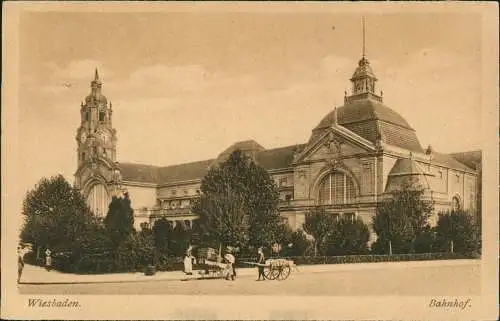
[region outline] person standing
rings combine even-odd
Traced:
[[[49,271],[52,269],[52,260],[51,253],[50,249],[46,248],[48,249],[45,251],[46,258],[45,263],[46,270]]]
[[[226,250],[225,260],[226,260],[229,265],[230,263],[230,269],[232,272],[233,273],[229,276],[228,274],[227,278],[229,279],[229,277],[233,280],[234,280],[236,276],[235,265],[235,258],[233,254],[232,253],[232,249],[229,247],[227,247]]]
[[[25,264],[24,263],[24,250],[20,244],[17,249],[18,255],[18,274],[17,283],[20,283],[20,281],[22,274],[23,269]]]
[[[186,252],[184,259],[184,271],[186,275],[192,275],[192,268],[193,262],[192,249],[190,246]]]
[[[258,256],[257,263],[259,264],[258,267],[258,273],[259,273],[257,282],[258,281],[260,281],[262,276],[262,281],[264,281],[265,280],[264,271],[265,258],[262,247],[261,249],[260,247],[258,250]]]

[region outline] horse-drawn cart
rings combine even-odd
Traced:
[[[267,259],[264,264],[257,263],[253,262],[244,262],[248,264],[257,266],[264,267],[264,277],[269,280],[277,280],[281,281],[287,279],[291,273],[292,268],[296,269],[295,264],[292,260],[282,259]]]
[[[205,279],[211,278],[215,279],[222,278],[229,279],[233,274],[232,264],[224,262],[219,249],[219,253],[217,253],[215,249],[211,248],[206,248],[204,249],[200,249],[198,255],[198,264],[200,269],[198,273],[200,278]]]

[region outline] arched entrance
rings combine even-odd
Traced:
[[[88,194],[87,199],[87,203],[96,216],[102,217],[106,216],[109,207],[110,199],[106,187],[102,184],[97,184],[92,186]]]

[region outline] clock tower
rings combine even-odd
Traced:
[[[75,174],[75,187],[80,189],[86,199],[89,206],[96,215],[101,216],[106,215],[110,200],[112,195],[118,195],[120,190],[121,178],[120,170],[116,158],[116,131],[112,126],[112,105],[102,93],[102,83],[99,78],[99,74],[96,67],[94,78],[90,84],[90,93],[81,104],[80,112],[81,122],[76,134],[77,148],[77,170]]]
[[[102,93],[102,83],[99,78],[97,67],[95,71],[94,79],[91,83],[91,92],[85,99],[85,103],[82,102],[80,111],[81,119],[81,124],[77,132],[78,158],[78,168],[87,162],[95,161],[98,158],[103,158],[113,163],[116,161],[116,131],[112,126],[112,105]]]

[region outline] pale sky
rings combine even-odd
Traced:
[[[118,135],[117,161],[167,165],[213,158],[236,141],[253,139],[268,149],[307,142],[312,130],[329,111],[343,103],[344,90],[350,92],[350,78],[361,56],[362,27],[360,14],[310,13],[107,13],[23,13],[20,20],[19,163],[24,172],[20,184],[28,190],[42,177],[61,173],[72,182],[77,163],[75,134],[80,122],[80,103],[89,92],[95,66],[99,68],[104,93],[113,104],[113,123]],[[422,146],[432,145],[435,150],[442,152],[466,151],[481,148],[481,16],[472,14],[423,14],[366,14],[366,54],[379,81],[378,90],[384,91],[384,103],[403,116],[415,130]]]

